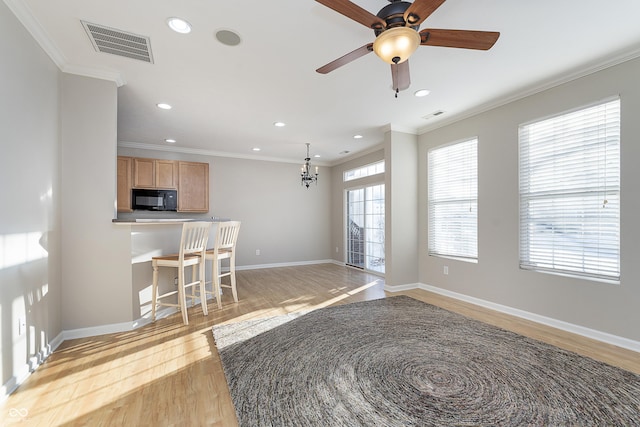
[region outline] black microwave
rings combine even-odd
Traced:
[[[175,190],[138,189],[132,189],[132,209],[137,210],[166,211],[177,211],[177,191]]]

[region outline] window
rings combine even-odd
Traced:
[[[386,172],[385,171],[385,164],[384,160],[378,162],[344,172],[343,177],[343,181],[348,181],[365,177]]]
[[[620,184],[620,100],[610,101],[529,124],[521,125],[519,129],[520,161],[520,263],[521,268],[618,281],[620,276],[619,232]]]
[[[434,149],[428,153],[428,213],[429,217],[428,238],[429,243],[428,250],[430,255],[454,257],[473,261],[477,259],[477,139],[477,138]]]

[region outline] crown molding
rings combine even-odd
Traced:
[[[100,79],[113,81],[120,87],[126,83],[120,72],[102,70],[97,68],[77,66],[68,63],[67,59],[37,19],[36,19],[26,3],[20,0],[4,0],[4,2],[11,11],[55,64],[62,72]]]
[[[127,141],[119,141],[117,144],[118,147],[147,150],[181,153],[186,154],[192,154],[218,157],[233,158],[249,160],[264,161],[297,164],[301,164],[302,160],[295,160],[283,158],[267,157],[256,155],[248,155],[211,150],[197,149],[172,145],[172,146],[159,145],[135,142]],[[319,162],[314,159],[314,165],[322,166],[326,167],[331,165],[325,162]]]
[[[42,26],[25,3],[19,0],[4,0],[4,2],[22,24],[36,41],[43,49],[51,59],[61,70],[67,61],[63,54],[46,32]]]
[[[572,72],[566,73],[543,81],[538,84],[533,86],[483,104],[459,114],[454,115],[444,120],[418,128],[418,136],[434,130],[493,109],[497,108],[561,85],[598,72],[640,57],[640,47],[633,48],[635,49],[622,51],[597,62],[587,65]]]
[[[364,156],[377,151],[385,149],[384,143],[379,143],[372,146],[362,150],[353,153],[343,158],[338,159],[330,163],[329,166],[334,167],[350,161]]]
[[[382,127],[382,132],[385,133],[391,131],[404,133],[412,135],[418,135],[417,129],[404,126],[400,126],[396,124],[390,123]]]
[[[60,70],[66,73],[72,74],[104,80],[112,81],[116,83],[117,87],[120,87],[126,84],[126,82],[121,72],[119,72],[101,69],[90,67],[85,67],[66,64]]]

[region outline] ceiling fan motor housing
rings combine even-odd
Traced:
[[[405,11],[413,4],[405,1],[393,1],[378,12],[377,17],[385,21],[385,29],[373,27],[376,38],[373,44],[373,49],[377,56],[387,63],[396,65],[406,61],[420,44],[421,38],[418,32],[419,25],[412,26],[407,24],[404,17]]]
[[[386,28],[374,28],[374,32],[376,37],[387,29],[402,26],[406,26],[406,23],[404,19],[404,13],[412,3],[404,1],[392,1],[391,3],[381,9],[376,16],[382,19],[386,22]],[[419,29],[419,25],[414,26],[408,26],[416,31]]]

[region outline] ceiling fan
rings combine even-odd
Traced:
[[[317,73],[326,74],[373,51],[382,59],[391,65],[392,83],[396,98],[399,91],[410,87],[410,76],[408,59],[419,45],[485,50],[489,49],[497,42],[500,32],[441,29],[433,29],[429,28],[419,31],[420,24],[434,12],[446,0],[416,0],[412,3],[400,0],[392,0],[375,15],[348,0],[315,0],[318,2],[355,21],[374,30],[376,38],[374,42],[365,45],[317,69]]]

